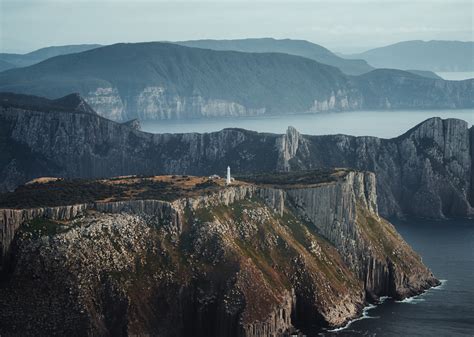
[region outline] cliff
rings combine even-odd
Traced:
[[[284,336],[297,329],[307,333],[341,325],[360,314],[365,301],[388,295],[400,299],[420,292],[438,282],[388,222],[380,218],[377,212],[374,175],[370,173],[339,170],[333,172],[309,171],[302,174],[274,175],[272,179],[285,180],[286,184],[266,181],[254,176],[230,186],[217,185],[213,189],[193,194],[200,182],[179,177],[165,179],[179,180],[183,190],[169,200],[143,199],[115,200],[122,197],[115,193],[105,200],[72,206],[39,207],[21,210],[2,209],[2,233],[15,232],[9,251],[10,266],[2,271],[3,281],[0,285],[0,333],[7,335],[87,335],[234,336]],[[129,178],[95,183],[126,186],[131,194],[144,180],[154,182],[146,185],[151,198],[156,184],[162,189],[161,178]],[[58,181],[35,185],[35,190],[55,191]],[[88,183],[80,182],[77,186],[79,190]],[[19,195],[28,203],[34,199]]]
[[[136,118],[143,120],[153,120],[241,116],[369,109],[429,108],[472,108],[474,104],[472,86],[474,80],[452,81],[422,77],[408,72],[380,69],[358,76],[345,75],[338,68],[317,62],[309,58],[281,53],[251,53],[194,48],[168,43],[151,42],[147,43],[124,43],[101,47],[79,53],[58,56],[28,67],[8,70],[0,74],[0,90],[55,98],[78,91],[99,115],[117,121],[124,121]]]
[[[258,172],[285,171],[337,167],[347,167],[374,172],[377,176],[379,211],[384,217],[401,216],[415,216],[436,218],[469,216],[473,214],[473,131],[464,120],[432,118],[416,126],[399,137],[387,139],[341,135],[315,136],[302,135],[295,129],[290,127],[285,135],[261,133],[239,129],[230,129],[204,134],[149,134],[138,130],[131,124],[122,125],[92,114],[73,111],[41,111],[37,109],[23,109],[2,104],[0,99],[0,191],[12,190],[17,186],[37,177],[48,176],[87,178],[136,174],[148,175],[163,174],[184,174],[207,175],[225,172],[227,165],[240,174]]]
[[[379,209],[385,217],[407,215],[436,218],[471,216],[474,212],[471,202],[472,188],[473,184],[472,175],[474,158],[472,154],[473,143],[470,141],[473,131],[464,120],[432,118],[416,126],[401,136],[391,139],[381,139],[373,137],[355,137],[342,135],[328,136],[302,136],[293,129],[288,130],[283,142],[296,144],[292,150],[293,155],[285,158],[279,162],[279,170],[293,170],[323,167],[349,167],[372,171],[376,174],[379,199]],[[286,149],[282,146],[279,152],[284,153]]]

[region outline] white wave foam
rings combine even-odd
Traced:
[[[438,280],[440,281],[440,285],[436,286],[430,289],[437,290],[442,290],[446,284],[448,280]]]
[[[419,297],[423,295],[417,295],[419,296],[410,297],[400,301],[394,301],[397,303],[401,303],[416,304],[422,302],[426,301],[424,300],[426,299],[422,298]]]
[[[433,287],[418,295],[410,297],[400,301],[394,301],[397,303],[401,303],[416,304],[424,301],[426,300],[422,297],[428,294],[431,290],[442,290],[444,286],[447,282],[447,280],[440,280],[440,285]]]
[[[329,332],[336,332],[349,328],[351,324],[357,321],[364,319],[377,319],[380,317],[376,316],[369,316],[367,312],[377,307],[375,306],[377,305],[370,304],[363,308],[362,315],[359,317],[349,321],[345,326],[329,330],[326,331]]]
[[[379,304],[381,304],[385,302],[386,300],[392,298],[388,296],[383,296],[379,298],[378,303]]]

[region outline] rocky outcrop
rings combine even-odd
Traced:
[[[300,135],[296,129],[290,127],[285,135],[268,134],[238,129],[229,129],[207,134],[149,134],[87,113],[45,112],[20,109],[10,106],[0,108],[0,146],[3,154],[0,163],[0,191],[11,190],[20,184],[41,176],[82,177],[86,178],[135,174],[152,175],[164,173],[206,175],[225,172],[227,166],[231,165],[233,171],[241,174],[257,172],[286,171],[334,167],[347,167],[374,172],[377,176],[378,201],[380,213],[384,216],[415,216],[437,218],[467,216],[474,214],[472,204],[473,178],[473,130],[462,120],[431,118],[396,138],[386,139],[340,135],[316,136]]]
[[[139,120],[138,119],[134,119],[123,123],[122,124],[127,126],[135,130],[140,131],[141,129],[141,124]]]
[[[125,107],[122,101],[116,88],[108,87],[98,87],[84,95],[85,98],[98,114],[106,118],[113,120],[126,120],[125,113]]]
[[[240,183],[234,186],[223,187],[212,193],[168,201],[154,200],[136,200],[90,203],[81,205],[17,210],[2,210],[3,218],[2,226],[16,233],[10,248],[12,264],[2,271],[5,280],[0,287],[0,317],[4,323],[0,328],[1,335],[128,335],[145,334],[165,336],[189,335],[200,336],[285,336],[295,329],[313,333],[324,327],[340,326],[360,314],[366,300],[373,300],[381,296],[392,296],[400,299],[417,294],[438,282],[388,222],[378,217],[374,175],[368,172],[338,171],[331,180],[305,185],[300,183],[284,185]],[[45,312],[55,319],[43,318]]]

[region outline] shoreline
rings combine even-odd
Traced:
[[[338,332],[345,330],[351,326],[355,322],[365,319],[377,319],[381,317],[377,316],[369,316],[368,312],[374,309],[383,304],[388,300],[392,300],[392,298],[388,296],[381,296],[376,303],[370,303],[363,308],[360,316],[356,318],[350,320],[343,326],[324,331],[318,334],[319,335],[323,336],[327,333],[331,333]],[[416,298],[423,296],[432,290],[442,290],[448,281],[447,279],[442,279],[438,281],[441,283],[425,290],[419,294],[411,296],[399,301],[395,300],[394,299],[393,303],[402,304],[415,304],[426,300]]]

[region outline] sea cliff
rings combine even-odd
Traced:
[[[127,186],[124,196],[144,188],[150,199],[131,197],[127,201],[115,192],[108,198],[80,204],[1,210],[2,254],[2,284],[0,288],[0,316],[3,323],[0,332],[6,335],[149,335],[172,336],[184,335],[207,336],[285,336],[293,331],[314,332],[326,327],[337,327],[358,316],[366,303],[384,295],[402,299],[420,292],[439,283],[389,223],[378,215],[375,176],[371,173],[345,170],[330,172],[310,171],[267,176],[250,176],[229,186],[191,177],[122,178],[94,182],[105,188]],[[175,184],[177,180],[182,188],[175,195],[159,200],[154,193],[166,183]],[[42,193],[63,185],[59,181],[30,187]],[[36,205],[31,193],[10,200]],[[86,183],[78,182],[74,191],[81,191]]]

